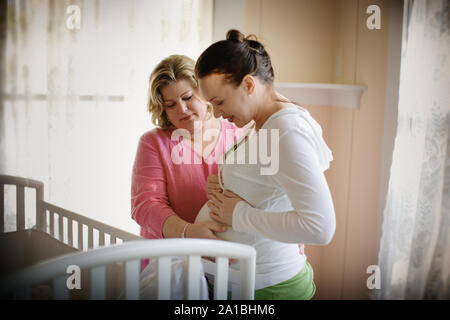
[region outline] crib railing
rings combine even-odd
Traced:
[[[4,231],[4,224],[5,220],[4,209],[4,193],[5,185],[16,185],[16,229],[17,231],[25,229],[25,187],[32,188],[36,189],[36,222],[37,226],[42,226],[42,221],[43,215],[41,210],[40,205],[44,198],[44,185],[42,182],[35,180],[12,176],[6,175],[0,175],[0,232],[3,233]]]
[[[0,175],[0,232],[4,232],[4,224],[5,218],[4,211],[4,191],[5,185],[12,185],[16,186],[16,231],[25,230],[25,188],[32,188],[36,189],[36,224],[35,228],[48,234],[62,242],[74,248],[85,251],[95,247],[142,239],[142,237],[113,227],[44,201],[44,184],[40,181],[18,177],[5,175]],[[87,245],[84,247],[84,239],[87,238]],[[76,230],[74,233],[74,226]]]
[[[131,241],[126,243],[68,255],[47,261],[26,269],[10,276],[0,285],[0,296],[16,291],[16,297],[23,299],[30,299],[30,287],[46,281],[53,281],[54,299],[68,299],[70,292],[67,285],[67,275],[66,271],[68,266],[75,265],[81,269],[90,268],[91,281],[91,299],[105,299],[106,292],[105,265],[125,260],[125,299],[139,299],[140,284],[139,271],[140,259],[148,257],[158,257],[158,299],[170,299],[171,287],[171,256],[188,256],[187,298],[196,300],[200,298],[201,270],[201,256],[217,257],[215,276],[214,297],[218,299],[226,299],[228,282],[228,258],[238,259],[240,263],[240,299],[253,299],[254,295],[255,267],[256,251],[250,246],[221,240],[199,239],[158,239],[154,240]]]
[[[71,247],[85,252],[78,253],[72,256],[57,258],[34,266],[24,270],[20,274],[8,279],[9,285],[17,281],[17,285],[28,283],[28,288],[39,279],[50,279],[49,275],[55,273],[56,262],[60,259],[66,263],[79,260],[79,264],[72,263],[81,266],[89,262],[88,257],[96,256],[99,252],[110,258],[102,262],[116,260],[127,250],[131,248],[136,255],[129,258],[125,266],[128,281],[127,298],[136,298],[135,288],[138,284],[134,269],[139,270],[140,261],[135,259],[152,257],[149,251],[140,251],[147,247],[136,246],[128,247],[128,242],[138,240],[148,242],[144,238],[113,227],[44,201],[44,185],[41,181],[6,175],[0,175],[0,234],[5,231],[4,191],[6,185],[16,185],[16,231],[25,230],[25,188],[34,188],[36,192],[36,224],[34,228],[48,234],[59,241]],[[242,273],[228,268],[228,260],[223,256],[219,256],[215,264],[203,259],[205,272],[214,276],[215,288],[214,299],[226,299],[228,293],[222,290],[223,286],[229,283],[234,297],[241,297],[245,299],[251,296],[247,289],[254,286],[254,266]],[[198,249],[191,247],[190,241],[204,241],[199,239],[162,239],[160,243],[163,257],[159,259],[159,270],[170,270],[170,252],[167,246],[169,241],[177,240],[176,245],[177,250],[173,250],[172,255],[184,255]],[[240,247],[229,247],[238,244],[226,242],[225,251],[231,258],[240,257],[238,249],[247,254],[254,248],[248,246]],[[66,294],[63,284],[63,278],[67,276],[66,270],[58,270],[60,277],[53,279],[55,288],[64,288],[56,291],[56,296],[64,298]],[[103,279],[105,270],[103,266],[97,266],[90,271],[93,279]],[[164,283],[170,282],[170,272],[158,274],[158,279]],[[218,251],[207,251],[212,248],[208,247],[200,255],[205,256],[214,256]],[[104,296],[104,289],[92,292],[93,297],[100,298]],[[161,291],[161,298],[169,298],[170,292]],[[105,280],[100,280],[100,283],[94,283],[92,288],[100,288]],[[189,262],[194,266],[201,262],[194,257]],[[29,296],[29,290],[25,289],[19,297]],[[243,281],[246,276],[252,281],[250,285],[241,285],[249,282]],[[220,243],[215,240],[211,244],[215,250]],[[225,273],[218,274],[219,270],[226,270]],[[122,243],[127,246],[114,246]],[[159,243],[153,242],[152,248]],[[112,249],[106,248],[110,244]],[[34,269],[37,265],[41,269]],[[246,263],[255,264],[251,261]],[[190,272],[194,272],[192,267]],[[18,288],[15,284],[13,288]],[[251,295],[253,298],[253,288]]]
[[[119,243],[126,241],[138,240],[143,238],[134,234],[112,227],[108,225],[86,217],[44,201],[40,201],[40,214],[44,215],[42,222],[41,230],[49,234],[64,243],[72,247],[85,251],[96,247]],[[84,232],[87,227],[87,246],[84,248],[84,239],[86,232]],[[104,240],[109,238],[109,243]],[[73,231],[75,226],[76,232]],[[94,246],[95,243],[99,245]]]

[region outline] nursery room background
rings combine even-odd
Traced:
[[[336,215],[336,234],[328,246],[306,246],[305,252],[314,269],[317,292],[314,299],[450,299],[449,137],[450,5],[446,0],[401,1],[373,0],[109,0],[2,0],[0,14],[1,63],[0,136],[0,174],[19,176],[42,181],[45,186],[44,199],[65,208],[135,234],[139,234],[139,226],[131,219],[130,200],[131,172],[139,136],[153,128],[146,106],[149,74],[160,60],[172,54],[184,54],[194,59],[213,42],[224,38],[227,29],[236,28],[247,34],[254,34],[265,44],[273,62],[276,86],[307,109],[322,127],[325,140],[332,151],[334,159],[325,174],[332,193]],[[5,187],[5,211],[4,232],[13,231],[15,206],[14,189]],[[29,228],[36,223],[32,214],[25,220]]]

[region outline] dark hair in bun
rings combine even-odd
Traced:
[[[227,33],[226,36],[226,40],[228,40],[234,42],[239,42],[237,43],[243,42],[245,38],[243,34],[239,31],[234,29],[230,29]]]
[[[226,40],[218,41],[207,48],[200,56],[197,61],[195,68],[195,72],[198,79],[214,73],[225,74],[228,80],[237,86],[241,83],[244,76],[248,74],[258,77],[262,81],[269,84],[273,83],[274,74],[270,58],[263,45],[257,40],[256,36],[252,35],[245,37],[239,30],[231,29],[226,33]]]

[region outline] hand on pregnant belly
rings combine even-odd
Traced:
[[[227,230],[223,232],[215,232],[217,237],[223,240],[237,242],[242,243],[246,243],[250,241],[253,237],[246,233],[234,231],[231,226],[228,226]],[[216,219],[212,218],[218,215],[213,213],[212,214],[210,207],[210,201],[208,201],[201,209],[198,214],[196,218],[195,223],[199,222],[210,221],[214,221],[220,222]],[[236,203],[242,199],[236,195],[237,199]],[[230,191],[229,195],[234,194]],[[235,203],[232,207],[234,210]],[[228,190],[224,192],[227,194]],[[231,209],[231,216],[233,211]]]
[[[222,192],[222,188],[220,186],[217,174],[214,174],[207,177],[206,186],[206,191],[208,199],[211,199],[211,197],[214,193],[218,192],[220,193]]]
[[[216,235],[217,232],[222,232],[227,230],[227,226],[216,222],[212,220],[207,221],[205,220],[201,221],[199,220],[195,220],[195,223],[187,226],[185,236],[188,238],[195,238],[210,239],[221,240]]]
[[[231,191],[226,189],[223,193],[218,192],[214,192],[210,197],[210,201],[206,202],[210,210],[210,215],[213,220],[220,223],[230,226],[232,226],[232,217],[234,209],[237,203],[243,199]]]

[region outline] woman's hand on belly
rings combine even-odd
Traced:
[[[213,221],[202,221],[192,224],[190,224],[187,228],[185,232],[186,238],[197,238],[212,239],[221,240],[213,232],[223,232],[227,230],[226,226]]]
[[[208,199],[211,199],[211,196],[215,193],[217,192],[220,193],[222,192],[218,179],[218,175],[216,174],[214,174],[207,177],[206,186],[206,191]]]
[[[211,196],[210,201],[207,202],[209,209],[211,210],[210,215],[213,220],[226,225],[232,226],[232,218],[233,212],[235,207],[238,202],[243,200],[241,197],[229,190],[225,190],[223,194],[218,192],[214,192]]]

